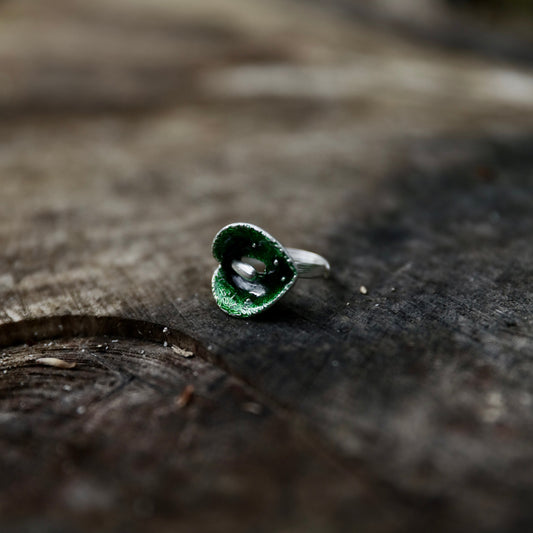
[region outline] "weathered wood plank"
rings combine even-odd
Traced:
[[[533,71],[419,45],[306,3],[238,1],[73,3],[56,0],[45,5],[10,1],[0,6],[0,185],[0,373],[0,508],[3,530],[258,531],[383,531],[511,530],[532,525],[530,468],[533,464],[532,294],[533,169]],[[327,281],[302,280],[275,308],[254,320],[233,320],[217,310],[210,293],[210,242],[219,227],[241,219],[261,225],[287,245],[315,250],[331,260],[334,275]],[[77,363],[72,369],[37,364],[43,356]]]

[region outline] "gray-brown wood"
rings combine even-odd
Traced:
[[[513,53],[495,53],[487,29],[467,54],[442,47],[443,40],[364,23],[368,19],[346,2],[226,0],[191,2],[116,0],[34,2],[19,0],[0,3],[0,530],[5,531],[252,531],[259,532],[524,531],[533,528],[533,289],[533,67],[520,36],[513,39]],[[331,280],[303,280],[274,308],[253,320],[232,319],[216,308],[210,292],[212,238],[220,227],[238,220],[260,225],[287,245],[321,252],[332,264]]]

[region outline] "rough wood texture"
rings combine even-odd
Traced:
[[[469,55],[441,49],[442,39],[400,35],[361,23],[359,9],[337,10],[338,2],[227,0],[188,2],[115,0],[34,2],[17,0],[0,3],[0,356],[0,525],[7,532],[139,531],[326,532],[526,531],[533,528],[533,286],[533,70],[526,51],[499,56],[520,59],[520,66],[493,61],[490,34],[482,33]],[[217,309],[210,294],[211,240],[222,225],[240,220],[258,223],[287,245],[321,252],[332,263],[333,275],[329,281],[302,280],[274,309],[252,320],[231,319]],[[44,357],[77,363],[72,369],[37,361]]]

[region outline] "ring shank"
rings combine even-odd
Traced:
[[[304,250],[292,248],[286,248],[286,250],[292,259],[297,269],[298,276],[303,278],[328,277],[330,272],[330,264],[326,259],[318,254]]]

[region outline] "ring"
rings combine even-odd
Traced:
[[[249,223],[233,223],[221,229],[213,239],[212,252],[219,265],[212,278],[212,292],[218,306],[229,315],[239,317],[251,317],[269,308],[287,292],[299,278],[327,277],[331,269],[327,260],[318,254],[304,250],[283,247],[276,239],[259,227]]]

